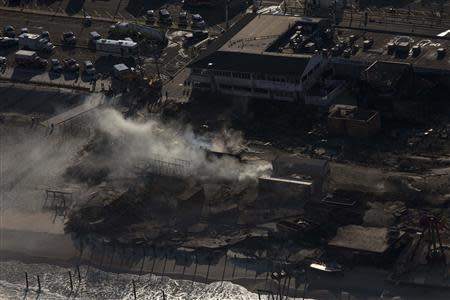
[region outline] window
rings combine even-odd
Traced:
[[[232,74],[233,78],[249,79],[250,79],[250,74],[248,73],[237,72],[233,72]]]
[[[231,76],[231,72],[216,70],[215,69],[214,73],[216,76],[229,77]]]
[[[253,90],[257,93],[267,94],[269,92],[267,91],[269,90],[260,88],[256,88]]]
[[[238,91],[251,92],[251,88],[247,87],[239,86],[234,86],[234,89]]]
[[[258,73],[253,76],[253,77],[258,80],[265,80],[266,78],[265,74],[259,73]]]
[[[219,85],[221,89],[231,90],[233,87],[230,85],[220,84],[222,85]]]

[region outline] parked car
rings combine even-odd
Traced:
[[[92,24],[92,17],[89,15],[85,15],[83,19],[83,25],[87,27],[91,26]]]
[[[2,56],[0,56],[0,66],[2,66],[6,65],[7,59],[6,57]]]
[[[63,60],[64,69],[67,71],[76,73],[79,72],[79,65],[75,59],[71,58],[67,58]]]
[[[18,38],[4,37],[0,37],[0,48],[7,48],[15,46],[19,45],[18,44]]]
[[[147,10],[146,15],[146,22],[149,23],[154,23],[156,20],[156,16],[154,10]]]
[[[204,29],[206,27],[206,23],[205,22],[200,14],[195,14],[193,15],[192,16],[192,27],[195,28]]]
[[[76,43],[76,37],[74,33],[72,32],[64,32],[62,36],[61,41],[63,44],[70,45],[75,45]]]
[[[51,59],[51,71],[56,72],[54,73],[58,73],[62,72],[63,68],[59,60],[57,59]]]
[[[172,23],[172,18],[168,10],[166,9],[163,9],[159,10],[159,22],[164,24],[168,24],[168,25]]]
[[[90,61],[85,61],[83,62],[84,68],[84,70],[85,74],[90,75],[95,75],[96,71],[96,70],[92,62]]]
[[[188,15],[186,11],[180,11],[178,21],[178,25],[182,27],[186,27],[188,24]]]
[[[29,32],[27,27],[23,27],[25,28],[21,28],[21,33],[19,34],[28,33]]]
[[[6,37],[14,38],[16,34],[15,35],[15,30],[13,26],[9,25],[8,25],[4,27],[3,31],[3,35]]]
[[[40,35],[42,37],[40,38],[44,38],[48,40],[49,42],[50,40],[50,33],[47,31],[42,31]]]

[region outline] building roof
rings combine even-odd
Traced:
[[[340,29],[341,34],[339,39],[344,39],[352,35],[357,36],[355,43],[361,46],[364,39],[373,39],[373,44],[367,51],[359,50],[349,58],[343,58],[337,57],[333,59],[342,62],[349,61],[364,64],[368,66],[375,61],[382,61],[383,68],[387,67],[386,62],[393,62],[407,64],[411,64],[415,71],[444,70],[450,72],[450,61],[448,53],[442,60],[437,58],[437,48],[450,49],[450,39],[447,37],[440,37],[422,36],[414,34],[410,34],[411,42],[409,46],[420,45],[420,52],[416,57],[410,54],[405,57],[388,53],[387,44],[396,40],[398,35],[391,33],[379,31],[368,31],[353,29],[352,30]],[[392,65],[388,67],[401,71],[402,66],[400,65]]]
[[[187,67],[194,68],[201,68],[206,69],[210,68],[218,70],[257,73],[288,75],[297,75],[302,74],[308,64],[311,55],[307,54],[299,54],[272,52],[267,51],[268,48],[291,28],[298,23],[309,24],[318,24],[324,19],[289,16],[247,14],[230,29],[217,39],[193,62]]]
[[[129,70],[128,66],[124,65],[126,64],[120,63],[122,64],[117,64],[113,66],[113,69],[117,72],[121,72]]]
[[[333,105],[328,112],[330,112],[328,116],[329,118],[342,119],[362,121],[367,121],[371,119],[376,116],[378,112],[370,110],[363,109],[359,107],[351,105]]]
[[[215,52],[192,63],[189,67],[198,68],[235,71],[238,72],[264,73],[269,74],[296,75],[301,75],[305,69],[311,57],[310,55],[294,55],[274,53],[268,53],[258,54],[237,52],[219,51],[215,51]]]
[[[39,39],[40,37],[40,35],[38,34],[27,33],[23,33],[19,35],[19,38],[30,39]]]
[[[329,163],[327,160],[317,159],[313,159],[305,157],[301,157],[293,155],[279,155],[272,161],[273,171],[273,176],[289,176],[294,174],[310,176],[316,178],[321,178],[326,176],[329,170]]]
[[[396,239],[389,240],[389,232],[388,228],[369,227],[365,227],[357,225],[346,225],[348,226],[339,227],[336,235],[328,244],[329,246],[354,250],[377,253],[383,253],[395,242],[405,233],[400,231]]]
[[[296,23],[303,18],[291,16],[265,15],[259,15],[254,18],[243,28],[219,49],[225,51],[232,51],[243,52],[260,53],[264,52],[270,45],[272,43],[296,24]]]

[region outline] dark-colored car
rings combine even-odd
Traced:
[[[156,20],[156,16],[154,10],[147,10],[146,13],[146,21],[147,23],[151,23],[151,24],[155,22]]]
[[[96,71],[96,70],[93,63],[90,61],[85,61],[83,62],[84,68],[84,73],[91,76],[95,75]]]
[[[0,48],[7,48],[15,46],[19,45],[18,44],[18,38],[4,37],[0,37]]]
[[[8,25],[4,27],[3,31],[3,35],[6,37],[15,38],[15,36],[16,36],[14,27],[10,25]]]
[[[172,22],[172,18],[168,10],[166,9],[162,9],[160,10],[159,11],[159,22],[165,24],[171,24]]]
[[[195,28],[204,29],[206,27],[206,23],[205,22],[200,14],[195,14],[193,15],[192,16],[192,27]]]
[[[63,44],[70,45],[75,45],[76,43],[76,37],[74,33],[72,32],[64,32],[62,36],[61,41]]]
[[[186,27],[188,24],[188,15],[186,11],[180,11],[178,19],[178,25],[182,27]]]
[[[62,72],[63,68],[59,60],[57,59],[51,59],[51,71],[56,72],[54,73],[58,73]]]
[[[50,33],[47,31],[42,31],[40,36],[42,37],[40,38],[44,38],[48,40],[49,42],[50,40]]]
[[[67,71],[75,73],[79,72],[79,67],[80,67],[76,60],[72,58],[67,58],[63,60],[64,69]]]

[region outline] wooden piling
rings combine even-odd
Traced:
[[[70,284],[71,291],[73,291],[73,283],[71,271],[68,272],[69,276]]]
[[[26,286],[26,290],[30,289],[29,288],[29,285],[28,276],[27,272],[25,272],[25,276]]]
[[[225,254],[225,259],[223,271],[222,275],[221,284],[221,286],[224,280],[226,269],[227,264],[227,260],[228,256],[226,255]]]
[[[234,259],[235,260],[233,263],[232,280],[234,278],[236,265],[236,255],[234,255]]]
[[[143,275],[142,274],[145,261],[146,255],[145,247],[141,248],[143,249],[143,256],[141,265],[139,273],[139,276]]]
[[[133,291],[134,299],[136,300],[137,298],[136,287],[135,282],[136,281],[132,280]]]
[[[287,288],[287,292],[285,293],[286,299],[287,300],[288,300],[289,296],[290,287],[291,283],[291,276],[289,275],[288,279]]]
[[[206,277],[205,281],[206,285],[208,283],[208,279],[210,270],[210,264],[211,266],[210,260],[208,260],[208,264]]]
[[[197,256],[195,253],[195,265],[194,274],[193,278],[192,283],[194,283],[196,276],[197,269],[198,263]]]
[[[80,270],[79,265],[76,266],[78,278],[79,283],[81,283],[81,274]]]
[[[164,260],[162,274],[161,279],[162,281],[162,278],[165,274],[165,270],[168,257],[167,258],[167,254],[166,252]]]
[[[41,276],[37,275],[38,287],[38,293],[42,292],[41,291],[41,286],[40,277]]]

